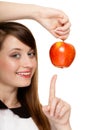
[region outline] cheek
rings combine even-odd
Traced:
[[[9,72],[10,74],[10,71],[15,70],[17,66],[16,65],[14,62],[9,62],[11,61],[3,60],[5,61],[0,61],[0,70],[2,70],[6,72]]]

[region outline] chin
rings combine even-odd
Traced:
[[[28,81],[28,82],[23,83],[25,82],[23,82],[16,86],[25,87],[30,86],[31,82],[32,81]]]

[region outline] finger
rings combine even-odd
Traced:
[[[69,29],[62,31],[57,31],[57,30],[54,32],[60,36],[62,36],[70,33],[70,29]]]
[[[50,116],[50,106],[48,104],[47,106],[43,106],[42,109],[45,115],[49,118]]]
[[[47,112],[51,111],[50,110],[50,106],[48,105],[44,106],[42,106],[42,109],[44,113]]]
[[[64,116],[68,111],[70,115],[70,112],[71,108],[69,104],[65,104],[62,108],[59,114],[60,117]],[[69,115],[68,114],[68,116],[69,116]]]
[[[61,31],[65,32],[64,31],[70,30],[71,25],[70,22],[66,22],[68,23],[62,25],[62,26],[57,27],[55,30],[55,32]]]
[[[48,101],[49,105],[52,101],[54,97],[55,99],[55,87],[57,76],[58,75],[54,75],[51,80],[50,86],[49,97],[49,103]]]
[[[59,19],[59,21],[61,24],[65,24],[70,22],[67,16],[66,15],[63,19]]]
[[[52,30],[51,32],[53,36],[54,34],[54,37],[59,38],[60,35],[58,33],[57,34],[55,30]]]
[[[70,34],[65,34],[67,35],[59,36],[59,39],[63,40],[63,41],[67,39],[69,35]]]
[[[71,25],[70,21],[69,23],[68,21],[65,25],[64,23],[62,27],[61,27],[63,31],[66,31],[70,29]]]
[[[57,38],[61,39],[62,40],[66,40],[68,37],[70,32],[67,33],[63,35],[58,34],[60,33],[52,32],[53,35]]]
[[[64,41],[65,40],[68,38],[69,34],[70,33],[68,33],[64,35],[60,35],[57,33],[52,33],[55,37],[60,39]]]
[[[58,102],[59,104],[59,100],[56,96],[52,101],[50,105],[50,115],[51,117],[55,116],[55,113]]]
[[[56,107],[55,114],[56,119],[58,117],[60,113],[62,108],[63,108],[64,104],[62,100],[60,99]]]

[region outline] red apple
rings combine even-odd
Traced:
[[[66,43],[62,41],[58,42],[57,42],[53,44],[50,48],[49,53],[51,61],[53,65],[60,68],[69,67],[73,61],[75,57],[76,52],[75,49],[75,48],[72,44]]]

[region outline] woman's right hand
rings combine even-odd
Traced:
[[[71,24],[69,19],[67,15],[62,11],[57,9],[52,8],[44,7],[39,6],[39,11],[37,17],[36,16],[36,21],[37,21],[43,26],[53,35],[57,38],[61,39],[62,40],[66,40],[68,38],[70,31]]]

